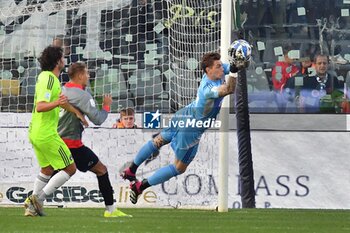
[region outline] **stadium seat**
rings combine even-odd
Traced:
[[[258,73],[255,71],[258,69],[250,69],[246,71],[246,72],[248,94],[248,98],[249,106],[251,112],[274,112],[276,111],[276,107],[274,103],[273,102],[274,96],[272,92],[273,91],[270,91],[268,80],[265,72],[262,70]]]

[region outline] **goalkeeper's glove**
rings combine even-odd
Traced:
[[[233,62],[231,62],[230,65],[230,72],[233,73],[237,73],[238,71],[239,70]]]

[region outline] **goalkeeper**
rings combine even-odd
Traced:
[[[222,101],[224,96],[234,93],[236,82],[236,78],[231,74],[237,72],[237,68],[232,61],[232,65],[222,64],[219,53],[207,53],[202,57],[201,65],[204,72],[197,94],[196,100],[177,112],[172,118],[170,126],[162,130],[161,133],[144,145],[140,150],[134,159],[132,164],[121,173],[122,177],[130,181],[130,199],[133,204],[136,204],[139,196],[146,188],[162,183],[172,178],[185,172],[188,166],[194,158],[197,152],[201,136],[207,128],[203,127],[185,127],[181,128],[178,123],[175,127],[176,121],[185,121],[189,119],[192,121],[203,121],[215,119],[220,110]],[[138,167],[154,153],[158,151],[163,146],[170,143],[176,157],[174,163],[158,169],[155,173],[146,179],[138,181],[135,176]],[[224,75],[229,73],[231,72],[227,83],[224,82]]]
[[[82,143],[82,133],[84,128],[77,117],[69,112],[65,111],[60,116],[58,127],[58,131],[63,140],[67,145],[72,154],[78,170],[82,172],[90,171],[96,174],[100,191],[104,199],[105,207],[104,217],[132,217],[128,215],[117,209],[114,204],[113,191],[109,178],[106,166],[102,163],[94,152]],[[85,90],[85,88],[89,81],[89,74],[85,63],[80,62],[76,62],[69,67],[68,74],[70,78],[70,82],[66,83],[63,89],[63,92],[68,98],[69,103],[76,107],[96,125],[101,125],[106,119],[110,110],[112,99],[110,95],[104,96],[102,110],[100,110],[96,107],[94,99],[89,92]]]

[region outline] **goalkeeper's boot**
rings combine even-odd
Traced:
[[[43,202],[39,200],[37,195],[32,195],[28,197],[30,198],[29,199],[32,205],[33,205],[35,210],[39,216],[43,216],[45,215],[43,211]]]
[[[30,216],[34,217],[37,216],[37,213],[33,205],[32,205],[30,200],[29,197],[27,197],[24,203],[24,205],[25,211],[24,216]]]
[[[104,213],[104,217],[108,218],[121,217],[132,217],[132,215],[129,215],[116,208],[113,212],[110,212],[106,210]]]
[[[136,181],[136,177],[134,173],[132,172],[131,171],[129,167],[125,169],[121,172],[120,176],[125,180],[129,180],[131,182]]]
[[[130,184],[130,190],[131,188],[130,195],[130,201],[134,204],[136,204],[138,200],[139,197],[142,193],[141,187],[142,183],[141,181],[136,181],[138,180],[134,181]]]

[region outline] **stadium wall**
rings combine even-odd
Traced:
[[[348,132],[299,132],[277,131],[252,131],[252,149],[255,173],[256,208],[307,208],[350,209],[350,158],[350,141]],[[219,133],[215,131],[210,131],[203,135],[198,155],[186,173],[162,185],[152,187],[144,193],[136,206],[131,204],[128,199],[129,185],[118,177],[117,172],[120,166],[131,160],[143,143],[150,139],[153,132],[141,129],[132,129],[128,130],[104,128],[87,128],[84,134],[84,143],[93,150],[108,167],[111,180],[114,187],[116,202],[121,207],[160,207],[189,208],[193,207],[206,208],[215,208],[217,202],[218,178],[218,145]],[[30,119],[30,114],[20,114],[2,113],[0,117],[0,205],[21,205],[32,189],[34,180],[38,171],[38,166],[32,149],[27,137],[27,126]],[[102,199],[99,193],[96,179],[92,173],[85,174],[78,172],[70,181],[47,200],[49,205],[73,207],[103,207]],[[231,130],[229,134],[230,140],[229,150],[231,155],[229,159],[229,208],[241,208],[238,183],[237,144],[236,130]],[[161,156],[147,165],[140,167],[138,177],[146,177],[158,168],[173,161],[174,157],[169,147],[164,147],[161,152]],[[111,113],[107,122],[109,127],[117,116]]]

